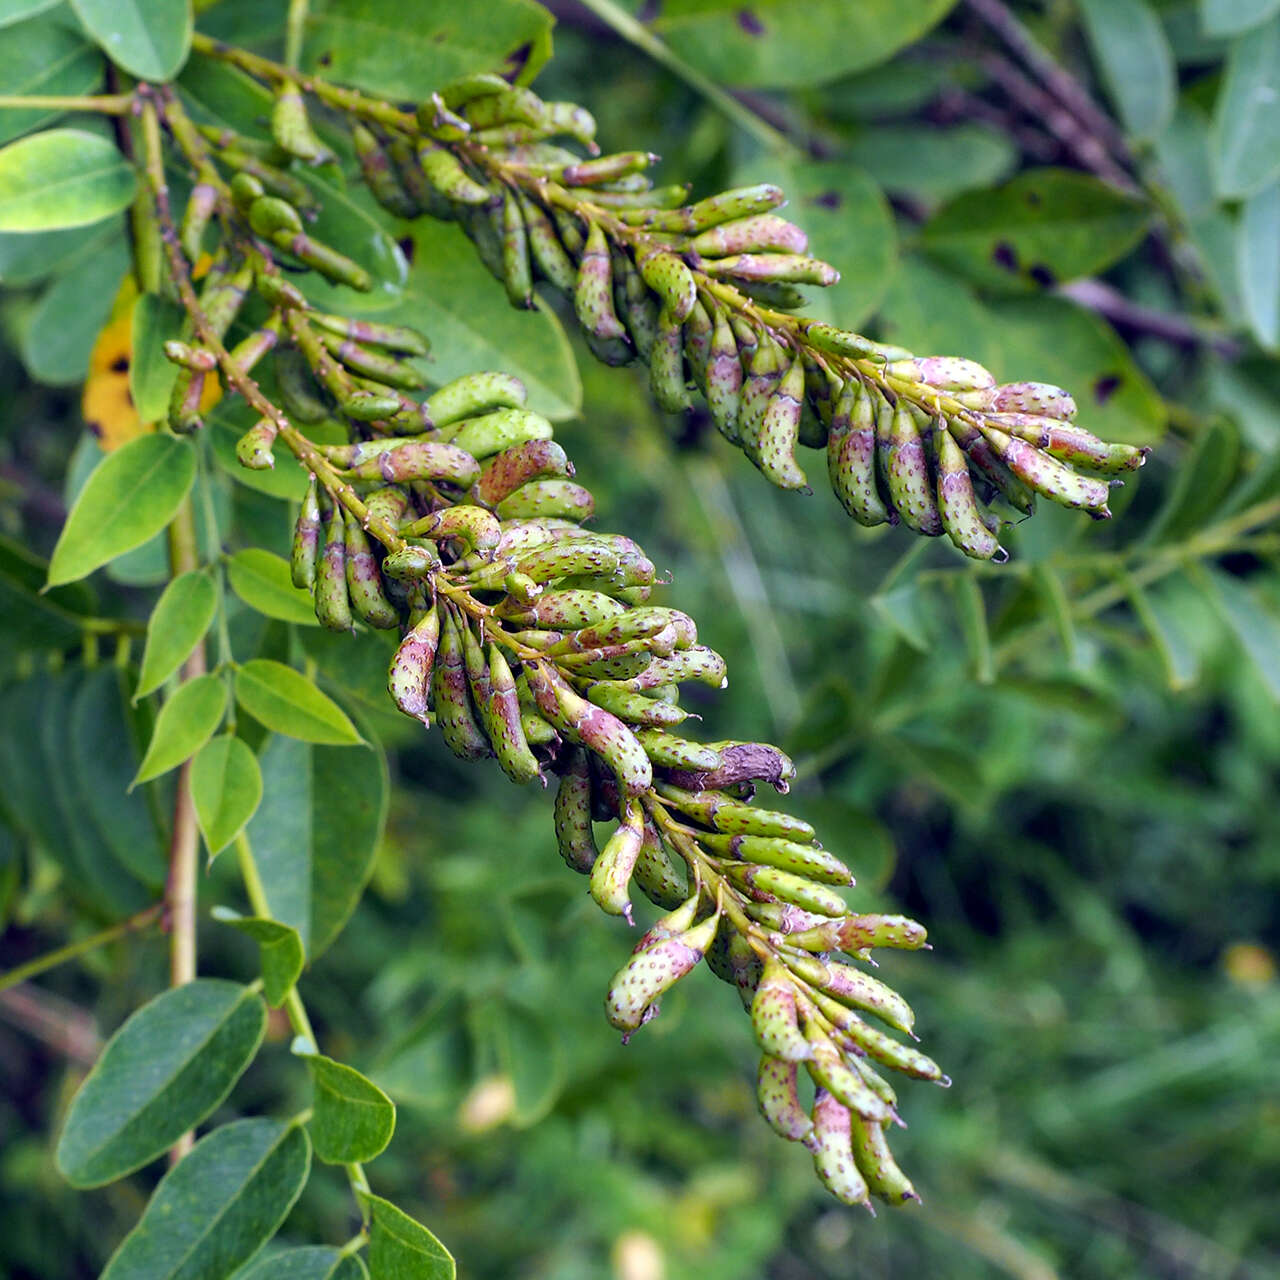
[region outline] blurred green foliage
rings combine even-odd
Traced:
[[[745,64],[718,41],[730,5],[665,4],[653,30],[710,75],[749,86],[747,100],[794,141],[773,155],[589,13],[566,5],[538,91],[589,106],[608,145],[651,147],[701,194],[748,176],[780,175],[846,280],[832,315],[916,350],[972,355],[998,374],[1064,382],[1099,435],[1159,446],[1101,526],[1049,507],[1011,534],[1009,566],[970,566],[948,548],[850,524],[827,492],[806,500],[766,486],[697,411],[681,422],[657,413],[638,374],[601,368],[575,340],[582,410],[559,430],[608,527],[633,535],[674,578],[667,598],[697,615],[704,639],[729,658],[730,688],[698,705],[708,736],[775,737],[795,754],[803,776],[793,800],[859,874],[859,904],[893,904],[927,923],[934,951],[883,960],[953,1088],[906,1087],[900,1153],[926,1204],[870,1221],[824,1197],[803,1150],[778,1143],[754,1115],[754,1054],[734,995],[702,975],[679,987],[657,1020],[623,1050],[599,1015],[604,983],[631,944],[558,862],[546,795],[517,793],[493,769],[469,769],[386,707],[383,645],[288,629],[239,605],[229,622],[236,653],[305,657],[365,730],[394,750],[389,820],[364,901],[301,982],[323,1052],[365,1070],[399,1105],[398,1129],[372,1180],[446,1240],[467,1277],[656,1280],[881,1276],[1260,1277],[1280,1271],[1279,991],[1273,958],[1280,943],[1280,573],[1280,366],[1276,359],[1280,152],[1233,112],[1277,79],[1275,5],[1051,3],[1014,6],[1037,40],[1120,120],[1089,178],[1087,139],[1043,114],[1043,87],[980,14],[996,7],[944,3],[866,7],[905,18],[901,40],[856,57],[797,64],[785,42]],[[51,549],[83,445],[76,382],[123,265],[86,232],[58,232],[36,249],[0,235],[0,523],[0,651],[7,706],[32,677],[48,692],[84,659],[78,614],[144,619],[165,567],[134,552],[83,587],[36,596],[43,572],[24,557]],[[114,945],[0,1000],[0,1276],[93,1276],[145,1203],[140,1179],[83,1195],[54,1172],[52,1136],[101,1035],[164,985],[164,944],[155,936]],[[52,693],[0,722],[10,760],[41,738],[45,768],[4,772],[0,856],[3,969],[97,926],[55,853],[20,815],[57,799],[59,759],[40,718],[58,714]],[[451,231],[425,227],[433,266],[418,316],[438,346],[441,377],[494,359],[448,327],[488,306],[522,344],[512,357],[547,374],[544,408],[572,414],[577,385],[551,321],[513,316]],[[202,474],[226,547],[286,549],[289,523],[281,503],[209,467]],[[264,1050],[218,1117],[302,1109],[310,1090],[275,1015]],[[288,1241],[340,1243],[354,1226],[344,1182],[316,1175],[282,1231]],[[248,980],[258,971],[254,941],[202,918],[201,972]],[[202,28],[267,49],[280,37],[258,6],[225,0],[200,17]],[[823,5],[755,5],[810,54]],[[202,897],[242,901],[225,857],[202,879]],[[1024,192],[1051,194],[1052,225],[1027,227],[1017,215]],[[1028,268],[1005,272],[991,248],[1012,243]],[[1134,95],[1135,65],[1169,91]],[[75,43],[62,8],[40,20]]]

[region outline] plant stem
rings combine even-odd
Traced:
[[[287,14],[285,38],[284,59],[285,66],[291,69],[297,69],[300,63],[308,11],[308,0],[290,0]]]
[[[66,96],[52,95],[0,95],[0,110],[13,109],[92,112],[111,115],[127,115],[136,103],[132,94],[111,95]]]
[[[0,974],[0,992],[8,989],[28,979],[134,932],[140,931],[155,922],[163,914],[165,903],[156,903],[113,925],[92,935],[43,954]]]
[[[708,77],[685,61],[641,23],[611,0],[581,0],[582,4],[606,23],[620,36],[679,78],[704,97],[729,120],[773,151],[795,152],[799,150],[793,142]]]

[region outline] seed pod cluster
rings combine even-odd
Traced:
[[[998,535],[1003,520],[1032,511],[1036,495],[1107,519],[1109,484],[1144,461],[1145,450],[1106,443],[1074,423],[1075,405],[1067,391],[1026,381],[1002,386],[976,362],[954,357],[923,357],[789,314],[805,303],[799,286],[825,286],[839,279],[834,267],[808,255],[806,233],[777,213],[785,194],[769,183],[732,190],[690,204],[684,186],[654,187],[649,170],[659,157],[639,150],[599,156],[589,114],[489,77],[465,77],[443,91],[417,117],[430,139],[393,187],[382,177],[394,170],[397,139],[381,143],[363,125],[358,140],[367,177],[378,199],[402,217],[404,209],[457,219],[516,306],[532,306],[532,285],[540,277],[569,297],[590,349],[607,363],[647,362],[654,399],[669,412],[690,408],[693,390],[700,391],[719,430],[779,488],[810,491],[797,447],[826,448],[830,484],[847,512],[861,525],[900,524],[927,536],[947,535],[964,554],[980,559],[1004,558]],[[557,143],[556,138],[585,147],[587,159]]]

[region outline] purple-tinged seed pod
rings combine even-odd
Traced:
[[[931,480],[924,441],[907,402],[900,398],[891,418],[889,445],[885,464],[887,484],[892,502],[904,523],[914,530],[927,536],[940,536],[944,530],[934,495],[934,486]]]
[[[327,629],[337,631],[350,631],[353,626],[345,563],[345,523],[342,507],[335,504],[328,521],[323,552],[319,562],[314,598],[316,618]]]
[[[368,537],[355,517],[347,513],[345,517],[345,567],[349,599],[354,614],[367,624],[378,629],[391,629],[399,624],[399,613],[388,598],[383,587],[377,560],[373,553]]]
[[[890,1110],[855,1069],[849,1066],[837,1045],[814,1020],[810,1019],[806,1025],[805,1031],[811,1051],[806,1065],[815,1084],[828,1091],[853,1112],[877,1120],[889,1120]]]
[[[1111,514],[1108,507],[1109,485],[1104,481],[1081,476],[1062,463],[1025,441],[989,426],[983,421],[980,428],[996,453],[1015,475],[1036,492],[1064,506],[1085,510],[1096,519],[1109,519]]]
[[[719,915],[714,915],[692,928],[661,939],[636,952],[611,980],[605,1004],[607,1017],[611,1025],[624,1032],[624,1041],[656,1013],[658,998],[692,970],[702,958],[714,936],[719,922]],[[603,853],[597,867],[605,860]]]
[[[688,250],[702,257],[722,257],[726,255],[766,251],[797,254],[806,254],[808,247],[808,237],[801,228],[777,215],[766,213],[730,221],[698,234],[688,244]]]
[[[756,1098],[761,1114],[775,1133],[787,1140],[801,1142],[810,1145],[814,1129],[813,1121],[800,1104],[797,1087],[798,1065],[764,1053],[758,1067]]]
[[[583,328],[599,339],[624,339],[626,332],[615,311],[612,296],[612,275],[609,248],[603,229],[599,223],[591,222],[578,268],[578,274],[574,292],[574,303],[578,319]]]
[[[980,560],[1007,558],[994,533],[989,530],[983,520],[965,456],[947,429],[935,430],[933,442],[936,454],[936,487],[937,507],[943,528],[955,545],[969,557]]]
[[[309,477],[293,537],[291,557],[291,580],[296,588],[311,591],[315,587],[320,538],[321,522],[318,493],[318,481],[313,472]]]
[[[995,412],[1021,412],[1066,421],[1074,418],[1077,411],[1076,403],[1068,391],[1055,385],[1031,381],[1025,381],[999,385],[996,389],[992,407]]]
[[[888,1146],[884,1124],[853,1115],[851,1119],[851,1141],[854,1160],[871,1193],[893,1205],[900,1205],[921,1199],[914,1187],[898,1165]]]
[[[604,846],[590,873],[590,893],[597,904],[608,914],[623,916],[629,925],[634,923],[628,889],[642,843],[642,814],[638,802],[633,799],[627,803],[623,818]]]
[[[411,619],[411,625],[391,661],[388,672],[388,689],[397,709],[429,726],[429,688],[440,632],[439,609],[434,605]]]
[[[881,981],[862,971],[841,963],[827,962],[827,979],[823,986],[824,991],[842,1003],[870,1011],[896,1029],[911,1034],[914,1023],[914,1013],[903,998]]]
[[[554,808],[554,825],[560,854],[569,867],[582,874],[588,874],[599,855],[592,828],[589,767],[586,753],[574,746],[568,753],[556,793]]]
[[[765,1053],[788,1062],[804,1061],[812,1056],[812,1046],[799,1027],[793,980],[779,962],[771,957],[766,962],[751,1005],[751,1021],[756,1040]]]
[[[823,1185],[841,1202],[852,1207],[860,1205],[872,1212],[867,1185],[854,1160],[851,1141],[851,1119],[849,1110],[825,1088],[820,1087],[816,1092],[813,1110],[813,1137],[810,1145],[813,1153],[815,1171]]]

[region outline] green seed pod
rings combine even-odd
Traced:
[[[374,351],[350,339],[344,339],[327,332],[321,332],[319,338],[324,347],[352,372],[376,380],[390,389],[415,390],[426,384],[422,374],[409,363],[379,351]],[[386,412],[393,414],[400,411],[401,405],[396,396]],[[388,397],[384,395],[377,398],[384,401]]]
[[[986,526],[982,518],[964,454],[947,429],[943,428],[934,432],[937,468],[937,506],[943,527],[953,543],[968,556],[982,561],[998,557],[1008,559],[996,537]]]
[[[636,352],[627,337],[603,339],[584,329],[582,333],[583,341],[595,359],[610,367],[622,367],[633,362],[636,358]]]
[[[854,1056],[853,1064],[870,1088],[892,1110],[896,1111],[898,1101],[896,1093],[886,1080],[871,1066],[865,1058],[861,1058]]]
[[[277,91],[271,117],[271,133],[276,145],[289,154],[313,165],[334,161],[335,155],[317,137],[311,125],[302,93],[293,83],[285,82]]]
[[[303,228],[300,214],[290,203],[278,197],[263,195],[254,200],[248,211],[249,222],[254,233],[268,239],[273,239],[280,232],[291,236],[301,232]]]
[[[554,647],[553,653],[571,652],[634,639],[653,637],[669,628],[674,632],[676,649],[690,648],[697,640],[696,625],[689,616],[676,609],[653,607],[631,609],[624,614],[576,632]]]
[[[635,730],[636,736],[655,765],[689,770],[708,771],[718,767],[720,760],[719,753],[714,749],[687,740],[654,727],[643,727]]]
[[[892,515],[878,493],[875,472],[875,409],[871,394],[855,379],[847,382],[835,402],[827,445],[828,472],[832,488],[845,510],[861,525],[872,527],[889,521]]]
[[[545,517],[562,518],[580,522],[592,517],[595,509],[594,499],[588,490],[571,481],[563,479],[530,481],[502,500],[496,507],[497,516],[503,520]]]
[[[804,368],[802,359],[797,355],[778,385],[777,390],[767,403],[748,453],[759,469],[778,488],[809,491],[807,479],[795,460],[795,451],[804,393]]]
[[[818,259],[802,255],[766,253],[748,253],[700,260],[700,268],[713,277],[739,280],[812,285],[827,287],[839,282],[840,274],[833,266]]]
[[[520,408],[502,408],[450,424],[441,432],[442,436],[480,461],[524,441],[552,439],[553,425],[542,415]]]
[[[520,204],[513,190],[508,188],[503,192],[502,215],[502,247],[504,283],[510,300],[515,307],[533,308],[532,279],[529,242]]]
[[[728,317],[722,308],[716,306],[713,310],[713,331],[706,364],[705,389],[708,406],[719,430],[732,443],[739,444],[740,438],[737,428],[744,377],[742,362],[737,341]]]
[[[430,543],[408,545],[387,555],[382,562],[382,574],[387,578],[402,582],[425,581],[441,566],[440,555]]]
[[[977,427],[959,418],[952,418],[947,421],[947,428],[965,453],[971,465],[992,488],[999,492],[1014,507],[1025,514],[1034,512],[1034,492],[1006,466]]]
[[[367,536],[357,520],[348,513],[345,522],[345,567],[349,600],[354,614],[369,625],[378,629],[388,629],[398,626],[399,614],[384,592],[377,562]]]
[[[1110,475],[1136,469],[1144,464],[1149,450],[1123,444],[1108,444],[1081,427],[1046,416],[1010,412],[987,414],[986,422],[1030,444],[1072,467],[1080,467]]]
[[[855,1162],[850,1136],[851,1122],[850,1111],[823,1087],[816,1092],[813,1114],[813,1133],[811,1143],[815,1170],[821,1183],[841,1202],[852,1207],[859,1205],[871,1209],[867,1185]]]
[[[806,1065],[816,1085],[826,1090],[851,1111],[877,1121],[883,1121],[892,1118],[889,1109],[876,1093],[869,1087],[859,1072],[848,1064],[834,1042],[819,1026],[816,1021],[811,1020],[806,1023],[806,1033],[811,1053]]]
[[[624,1041],[658,1012],[657,999],[695,967],[702,958],[718,927],[719,919],[717,914],[681,933],[661,938],[637,950],[611,980],[605,1002],[606,1015],[611,1025],[624,1033]],[[600,868],[608,853],[607,848],[595,866]]]
[[[896,1029],[910,1034],[914,1025],[914,1014],[907,1002],[887,985],[862,971],[841,963],[828,963],[826,981],[821,984],[823,990],[844,1004],[871,1011]]]
[[[457,539],[465,545],[469,553],[492,554],[497,548],[501,535],[501,526],[493,514],[482,508],[471,506],[453,506],[430,514],[406,526],[403,532],[408,536],[425,538],[434,541]]]
[[[266,195],[266,190],[259,178],[248,172],[239,172],[233,175],[229,185],[229,190],[232,202],[238,211],[247,216],[254,202]]]
[[[553,728],[534,711],[522,707],[520,714],[521,727],[530,746],[534,747],[559,743],[559,737]]]
[[[455,110],[478,98],[505,91],[510,87],[508,82],[498,75],[489,73],[473,73],[453,79],[439,91],[439,97],[446,106]]]
[[[996,387],[990,408],[997,413],[1023,413],[1042,416],[1064,421],[1074,419],[1077,411],[1076,403],[1070,393],[1059,387],[1049,384],[1034,382],[1017,382]]]
[[[344,415],[358,422],[385,421],[398,412],[401,406],[398,396],[394,394],[382,394],[354,388],[348,394],[338,397],[338,407]]]
[[[652,784],[652,769],[643,748],[623,722],[577,695],[545,661],[525,663],[525,674],[539,711],[547,721],[571,739],[593,751],[613,772],[623,795],[633,797],[643,794]]]
[[[270,237],[272,244],[287,251],[304,264],[322,275],[332,283],[342,284],[362,292],[370,292],[373,287],[373,279],[365,269],[348,257],[327,245],[302,234],[291,235],[287,232],[281,231]]]
[[[884,1032],[867,1024],[854,1012],[833,998],[820,991],[812,991],[811,995],[815,1004],[847,1044],[851,1055],[865,1055],[875,1061],[915,1078],[929,1080],[947,1087],[951,1082],[934,1061],[912,1046],[903,1044]],[[884,1119],[890,1114],[884,1109],[879,1118]]]
[[[740,399],[737,429],[745,452],[752,457],[765,413],[789,365],[787,355],[767,331],[759,335],[759,340],[750,360]]]
[[[437,606],[433,603],[430,608],[411,619],[412,624],[393,657],[388,669],[388,690],[397,708],[403,713],[429,726],[429,704],[428,691],[440,634],[440,614]]]
[[[291,559],[291,579],[294,586],[300,589],[311,590],[315,587],[321,524],[317,478],[310,474],[293,536]]]
[[[264,324],[230,349],[228,355],[230,362],[245,374],[250,373],[265,355],[274,349],[279,340],[280,328],[280,317],[274,313]]]
[[[642,813],[639,805],[634,799],[627,804],[624,817],[604,846],[590,873],[590,893],[596,902],[606,913],[625,917],[629,925],[634,923],[628,889],[642,842]]]
[[[325,628],[336,631],[351,631],[353,626],[351,607],[348,592],[345,562],[345,528],[342,508],[336,503],[329,517],[323,554],[319,563],[314,602],[317,619]]]
[[[508,85],[502,89],[473,97],[464,106],[465,117],[473,129],[482,129],[510,123],[521,123],[537,127],[544,123],[545,105],[539,97],[528,88]]]
[[[179,230],[179,241],[184,253],[191,262],[198,260],[202,252],[203,237],[217,206],[218,192],[214,185],[205,181],[196,181],[183,213]]]
[[[710,851],[734,857],[745,863],[754,863],[790,872],[827,885],[848,886],[855,882],[847,866],[832,854],[812,844],[804,844],[781,838],[746,835],[718,835],[705,837],[704,844]]]
[[[372,131],[358,121],[351,125],[352,141],[363,179],[378,203],[395,216],[407,219],[415,217],[421,212],[418,204],[401,184],[389,155]]]
[[[457,620],[451,607],[445,606],[441,610],[440,637],[432,677],[432,700],[443,739],[454,755],[463,760],[480,760],[492,755],[489,743],[477,719],[472,703],[465,669],[462,633],[467,623]]]
[[[543,127],[550,130],[547,136],[563,135],[575,139],[594,155],[600,151],[594,141],[597,131],[597,123],[589,111],[573,102],[548,102],[542,104]]]
[[[924,442],[907,402],[901,398],[892,414],[888,449],[885,463],[887,487],[893,504],[905,524],[917,532],[930,536],[938,536],[944,531],[934,496],[934,487],[930,478]]]
[[[637,253],[637,266],[644,283],[660,297],[664,309],[676,319],[682,322],[688,317],[697,300],[697,286],[693,275],[689,268],[679,257],[658,245],[646,244]]]
[[[800,841],[814,841],[816,833],[810,824],[789,814],[760,808],[730,798],[719,792],[694,793],[664,782],[658,782],[654,788],[662,798],[679,811],[711,829],[728,834],[773,836]]]
[[[421,169],[431,185],[449,200],[466,205],[487,205],[493,197],[489,189],[471,177],[451,151],[434,144],[425,143],[418,148],[418,158]]]
[[[619,688],[607,682],[600,681],[591,685],[586,694],[590,701],[628,723],[658,727],[675,727],[688,718],[689,713],[676,706]]]
[[[404,325],[355,319],[312,310],[308,316],[310,323],[332,335],[367,345],[371,344],[410,356],[423,357],[429,354],[430,346],[428,339],[414,328]]]
[[[770,958],[765,965],[750,1008],[753,1031],[758,1043],[765,1053],[775,1058],[792,1063],[808,1059],[812,1054],[811,1045],[799,1028],[793,981],[776,959]]]
[[[926,946],[927,935],[923,926],[905,916],[871,914],[848,916],[790,936],[788,943],[813,951],[826,951],[836,949],[852,954],[863,952],[875,947],[914,950]]]
[[[663,310],[658,317],[656,336],[650,355],[650,387],[655,400],[661,409],[671,413],[683,412],[693,404],[686,385],[683,359],[684,337],[681,322]]]
[[[852,1154],[855,1162],[871,1193],[892,1205],[901,1205],[913,1200],[920,1201],[920,1197],[893,1157],[887,1142],[885,1125],[854,1115],[851,1119]]]
[[[726,665],[722,656],[705,646],[695,645],[653,662],[643,675],[627,682],[627,687],[633,691],[640,692],[663,685],[681,683],[691,680],[716,688],[723,688],[727,684]]]
[[[213,372],[217,367],[217,356],[211,351],[202,347],[194,347],[187,343],[176,339],[169,339],[163,345],[163,350],[166,357],[170,362],[194,372]]]
[[[660,307],[626,252],[615,245],[611,249],[611,258],[615,308],[626,329],[636,354],[644,361],[649,360],[657,336]]]
[[[330,410],[319,395],[319,390],[303,357],[296,348],[287,347],[276,352],[274,359],[274,367],[283,407],[292,419],[305,425],[310,425],[326,420],[330,415]]]
[[[707,388],[707,373],[713,338],[714,328],[710,315],[700,300],[696,300],[684,324],[683,338],[686,363],[695,382],[705,395]]]
[[[646,819],[644,826],[642,846],[633,874],[633,881],[651,902],[667,910],[678,907],[688,897],[687,879],[672,857],[656,828]]]
[[[423,407],[436,428],[446,428],[465,420],[503,408],[522,409],[526,402],[527,392],[524,385],[517,377],[503,373],[484,372],[465,375],[441,387],[427,399]]]
[[[600,223],[591,222],[579,266],[574,292],[574,305],[579,322],[586,331],[601,339],[620,339],[625,337],[625,330],[615,312],[612,297],[612,277],[608,243]]]
[[[418,480],[447,481],[461,487],[469,487],[479,475],[479,465],[471,454],[450,444],[436,441],[414,441],[385,451],[351,468],[350,473],[354,479],[383,480],[389,483],[402,483]]]
[[[837,919],[848,911],[848,906],[840,895],[828,886],[818,884],[804,876],[770,866],[752,864],[726,863],[724,869],[727,876],[735,884],[766,896],[765,900],[777,900]]]
[[[797,1087],[797,1065],[765,1053],[761,1058],[758,1070],[756,1095],[759,1108],[766,1121],[777,1134],[787,1140],[807,1143],[813,1132],[813,1122],[800,1104]]]
[[[443,141],[456,142],[468,137],[471,131],[470,123],[456,114],[447,106],[440,94],[433,92],[428,100],[419,104],[416,113],[419,128],[427,135]]]
[[[504,448],[483,467],[480,477],[468,493],[471,501],[493,508],[526,483],[534,480],[574,475],[574,467],[558,442],[548,439],[534,439]]]
[[[577,278],[576,268],[566,252],[547,213],[524,193],[516,189],[515,195],[524,224],[532,260],[541,274],[557,289],[566,293],[573,289]]]
[[[179,374],[173,385],[168,406],[168,422],[171,429],[177,434],[190,434],[200,429],[203,425],[200,409],[207,375],[203,372],[180,369]]]
[[[572,748],[567,758],[567,766],[561,776],[554,803],[554,824],[560,853],[567,865],[582,874],[589,874],[599,855],[592,828],[590,795],[591,791],[589,771],[586,753],[578,748]]]
[[[912,358],[889,361],[884,372],[890,376],[951,392],[965,392],[995,388],[995,378],[985,367],[975,361],[958,357]]]
[[[505,656],[496,644],[491,643],[488,652],[489,700],[479,708],[500,768],[517,784],[524,784],[540,776],[539,762],[532,752],[523,726],[515,680]]]
[[[519,571],[528,576],[536,583],[548,583],[567,575],[588,573],[610,575],[617,569],[618,557],[605,545],[586,540],[543,547],[530,553],[518,562]]]
[[[790,904],[750,901],[743,904],[743,909],[751,919],[784,936],[828,922],[826,917],[805,911]]]
[[[722,257],[726,255],[767,251],[797,254],[804,254],[808,247],[808,238],[803,230],[779,216],[765,213],[731,221],[697,235],[687,245],[687,250],[702,257]]]
[[[696,233],[733,220],[767,212],[785,202],[785,196],[780,188],[767,184],[733,189],[683,208],[667,211],[641,210],[629,215],[624,213],[621,220],[651,231]]]
[[[545,592],[535,603],[525,605],[501,601],[494,610],[497,617],[529,626],[551,628],[558,630],[575,630],[593,625],[626,612],[625,606],[602,593],[584,590],[571,589]]]
[[[794,284],[774,281],[752,280],[737,278],[731,282],[740,292],[753,301],[775,311],[790,312],[801,310],[809,305],[809,301],[804,291]]]
[[[247,468],[255,470],[267,470],[274,468],[274,458],[272,454],[272,446],[278,431],[277,423],[272,418],[263,418],[247,431],[237,442],[236,451],[239,462]]]
[[[1109,519],[1111,514],[1107,505],[1109,487],[1106,482],[1079,475],[1060,462],[1026,442],[989,426],[984,421],[981,425],[982,432],[998,456],[1018,478],[1036,492],[1064,506],[1086,510],[1096,519]]]
[[[630,174],[638,173],[659,161],[660,157],[650,152],[628,151],[567,165],[558,176],[560,182],[567,186],[595,186],[616,180]]]

